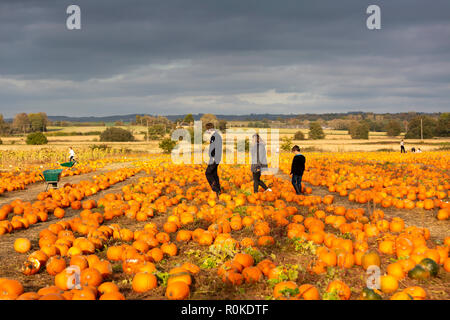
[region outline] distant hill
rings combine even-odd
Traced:
[[[49,121],[84,122],[112,122],[121,121],[126,122],[135,121],[137,115],[143,116],[143,114],[130,114],[126,115],[118,115],[99,117],[78,117],[56,116],[48,116]],[[292,114],[288,115],[284,114],[251,114],[247,115],[216,115],[217,118],[230,121],[264,120],[263,119],[273,120],[289,118],[295,117],[298,115]],[[187,114],[181,115],[170,115],[164,116],[172,121],[179,119],[183,119]],[[194,114],[193,116],[195,120],[199,120],[204,115],[202,114]]]
[[[89,116],[91,117],[79,117],[57,116],[48,116],[49,121],[56,121],[77,122],[109,122],[122,121],[127,122],[134,121],[136,118],[136,114],[131,114],[127,115],[118,115],[99,117]]]
[[[267,119],[268,120],[273,120],[295,118],[300,118],[303,120],[312,120],[321,119],[326,121],[338,118],[343,118],[347,116],[355,116],[359,115],[363,116],[375,113],[356,111],[356,112],[336,113],[314,114],[309,113],[307,114],[258,114],[236,115],[215,115],[219,120],[236,121],[254,121]],[[50,121],[61,121],[85,123],[92,122],[102,122],[109,123],[119,121],[128,122],[135,121],[137,115],[143,116],[145,114],[129,114],[127,115],[117,115],[98,117],[93,116],[87,117],[48,116]],[[392,115],[394,118],[407,119],[420,114],[434,116],[438,116],[440,113],[428,113],[419,112],[415,113],[393,113],[389,114],[385,113],[379,115]],[[179,115],[166,115],[165,117],[172,121],[185,118],[186,114]],[[203,116],[203,112],[198,114],[193,114],[194,120],[199,120]]]

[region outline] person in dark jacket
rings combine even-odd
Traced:
[[[306,160],[304,156],[300,153],[300,149],[298,145],[296,145],[292,148],[292,152],[296,154],[295,155],[292,162],[290,175],[291,173],[292,177],[292,183],[296,192],[296,194],[300,194],[304,192],[302,192],[302,188],[301,181],[302,183],[302,178],[305,168],[305,164]]]
[[[404,140],[402,139],[400,143],[401,151],[401,153],[406,153],[405,147],[404,144]]]
[[[214,125],[211,123],[207,123],[206,126],[207,131],[213,132],[210,138],[209,155],[210,158],[208,164],[205,174],[208,182],[210,185],[212,190],[219,196],[221,191],[220,183],[217,171],[219,163],[221,162],[222,150],[222,138],[218,132],[214,129]]]
[[[261,181],[261,174],[267,167],[266,145],[264,141],[260,137],[258,134],[253,135],[253,139],[252,143],[250,147],[251,161],[251,171],[253,176],[254,188],[254,193],[257,193],[260,185],[265,191],[271,191],[271,189],[267,187],[263,181]]]

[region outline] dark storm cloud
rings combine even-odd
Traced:
[[[0,8],[0,112],[10,116],[20,111],[46,111],[50,114],[80,115],[143,112],[171,114],[175,113],[217,111],[216,113],[251,113],[332,112],[358,109],[378,112],[418,110],[444,111],[449,109],[450,85],[450,2],[442,0],[352,1],[246,0],[167,0],[163,1],[135,0],[21,1],[1,0]],[[82,11],[82,31],[68,31],[65,27],[66,9],[69,4],[78,4]],[[371,4],[379,4],[382,10],[382,31],[369,31],[366,27],[366,8]]]

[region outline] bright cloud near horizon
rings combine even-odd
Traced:
[[[1,0],[0,5],[0,113],[9,118],[20,112],[45,112],[49,115],[76,116],[101,116],[136,113],[169,115],[191,113],[239,114],[262,113],[290,114],[365,111],[380,113],[389,112],[446,112],[450,111],[450,2],[446,0],[398,0],[394,1],[350,0],[331,1],[269,0],[73,0]],[[66,8],[74,3],[81,8],[82,30],[66,30]],[[366,9],[371,3],[381,7],[381,30],[368,30],[366,26]]]

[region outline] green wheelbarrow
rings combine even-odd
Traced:
[[[59,164],[64,167],[70,168],[74,166],[76,162],[77,161],[73,161],[71,162],[67,162]]]
[[[44,180],[46,184],[46,190],[44,191],[47,191],[49,186],[53,187],[51,188],[56,188],[58,187],[58,183],[60,179],[61,174],[63,170],[64,169],[54,169],[50,170],[45,170],[41,176]]]

